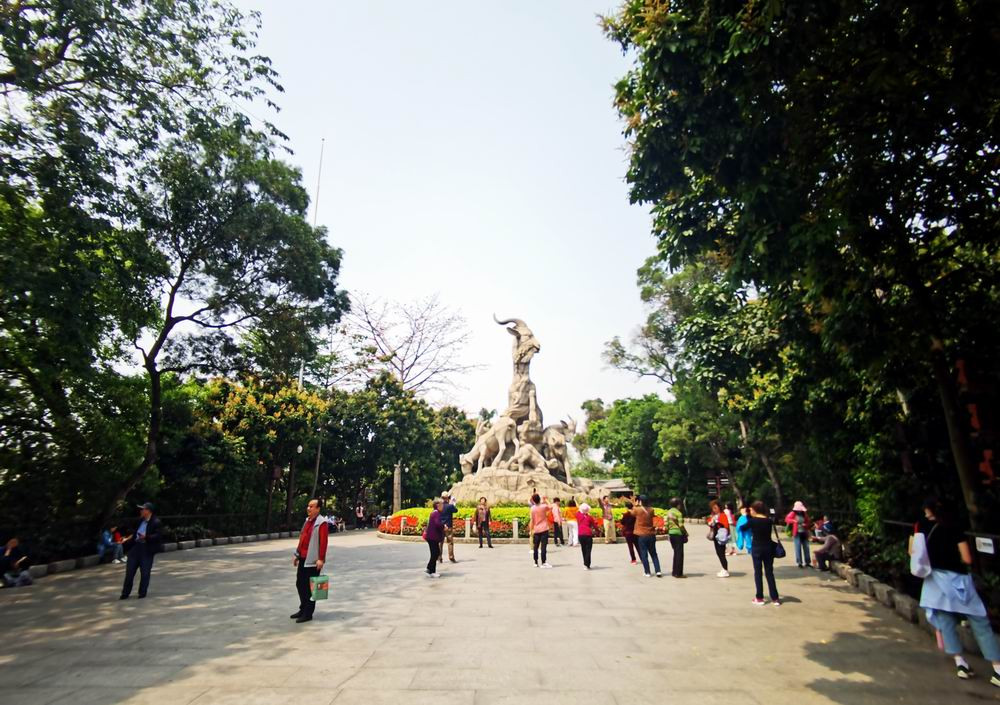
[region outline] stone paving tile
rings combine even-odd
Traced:
[[[374,690],[360,689],[342,689],[333,701],[333,705],[443,705],[473,705],[475,693],[471,690],[466,690],[449,680],[441,684],[438,690],[394,690],[378,689]],[[447,696],[443,696],[441,690],[447,687]]]
[[[309,705],[441,705],[444,689],[448,705],[563,704],[633,705],[652,699],[704,705],[706,692],[723,688],[743,705],[793,702],[797,705],[1000,702],[1000,692],[982,679],[961,683],[924,633],[873,601],[822,575],[779,564],[778,583],[787,604],[779,608],[753,608],[748,556],[732,557],[732,579],[714,578],[718,565],[707,541],[688,544],[688,580],[646,579],[628,562],[625,545],[595,546],[596,571],[583,571],[575,549],[552,550],[553,570],[534,569],[525,546],[500,546],[492,552],[457,546],[459,564],[445,564],[439,581],[424,578],[425,545],[378,541],[371,532],[353,532],[331,538],[333,590],[310,624],[298,625],[287,618],[295,607],[294,573],[287,559],[295,540],[172,553],[158,558],[149,599],[119,603],[120,570],[82,571],[49,577],[29,589],[0,591],[5,626],[19,639],[0,644],[0,704],[47,705],[52,702],[165,705],[301,703],[307,687]],[[660,557],[667,562],[671,550],[663,543]],[[156,665],[136,669],[133,658]],[[982,659],[973,659],[978,671],[986,672]]]
[[[61,697],[72,693],[73,689],[46,687],[14,687],[9,684],[4,691],[3,704],[8,705],[49,705]]]
[[[305,702],[309,705],[328,705],[336,696],[335,692],[324,693],[315,690],[305,693],[297,687],[279,688],[260,688],[248,689],[240,687],[232,688],[211,688],[199,695],[190,705],[301,705]]]
[[[50,705],[104,705],[108,703],[116,703],[120,705],[188,705],[207,690],[203,687],[186,687],[166,685],[139,689],[103,686],[78,688],[51,701]]]

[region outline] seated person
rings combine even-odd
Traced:
[[[33,581],[29,572],[30,562],[27,554],[21,546],[18,537],[13,537],[7,543],[4,548],[3,554],[0,558],[0,576],[2,576],[4,587],[17,587],[31,585]]]
[[[842,560],[842,546],[838,537],[833,533],[827,533],[823,540],[823,545],[814,551],[814,556],[818,562],[819,570],[824,571],[830,571],[828,561],[833,560]]]
[[[111,562],[120,563],[124,563],[124,554],[123,545],[120,533],[117,530],[117,526],[108,526],[101,532],[101,536],[97,546],[97,554],[103,560],[105,553],[109,553]]]
[[[818,522],[815,527],[815,534],[814,541],[821,542],[822,538],[829,534],[836,534],[837,532],[834,523],[830,520],[829,516],[824,514],[821,522]]]

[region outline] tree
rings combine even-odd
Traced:
[[[913,387],[931,383],[937,391],[955,468],[974,527],[982,523],[978,471],[968,445],[966,419],[950,367],[958,352],[994,360],[1000,347],[996,335],[982,333],[983,324],[998,314],[998,211],[996,194],[1000,176],[995,120],[1000,100],[997,63],[991,60],[1000,23],[1000,7],[988,1],[908,3],[901,0],[707,5],[696,0],[653,4],[636,0],[605,21],[607,34],[636,57],[635,65],[615,87],[630,147],[631,200],[651,204],[661,255],[670,268],[686,265],[708,252],[720,252],[730,281],[752,283],[760,293],[796,286],[827,349],[837,349],[854,369],[899,369]],[[867,340],[858,340],[858,330],[879,331]]]
[[[312,228],[306,221],[307,198],[297,171],[272,159],[268,142],[262,136],[248,130],[245,122],[237,121],[221,130],[210,124],[169,145],[161,156],[140,171],[146,185],[137,204],[143,229],[158,266],[147,282],[151,296],[163,300],[163,310],[155,325],[140,330],[134,341],[149,379],[150,412],[145,456],[133,473],[120,484],[104,511],[107,516],[156,462],[161,422],[162,376],[165,371],[213,370],[226,368],[226,358],[237,351],[233,333],[253,323],[261,326],[298,319],[305,332],[335,323],[346,304],[345,295],[335,287],[341,253],[326,243],[324,231]]]
[[[605,462],[614,463],[615,472],[620,472],[625,482],[641,493],[648,494],[661,503],[670,497],[670,483],[666,480],[670,470],[664,466],[658,440],[658,434],[655,423],[657,415],[666,403],[654,395],[648,395],[640,399],[616,400],[608,411],[606,417],[589,425],[587,431],[589,444],[593,447],[603,449]]]
[[[370,368],[370,375],[385,370],[396,376],[401,382],[404,389],[422,394],[445,390],[453,386],[453,376],[476,368],[459,361],[462,349],[468,341],[469,333],[464,318],[459,312],[447,309],[436,296],[406,304],[381,302],[356,293],[352,300],[352,313],[348,317],[357,336],[367,341],[375,353]]]

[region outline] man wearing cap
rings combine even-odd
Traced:
[[[457,562],[454,555],[453,526],[453,517],[458,511],[457,507],[451,500],[449,492],[446,491],[441,494],[443,507],[440,510],[441,519],[444,526],[445,537],[441,544],[442,551],[439,554],[438,561],[443,563],[443,551],[444,543],[447,543],[449,561],[453,563]]]
[[[140,523],[135,533],[123,540],[123,545],[128,553],[124,582],[120,599],[128,599],[132,591],[135,572],[140,570],[139,599],[145,598],[148,590],[154,557],[162,548],[162,534],[160,520],[154,516],[154,507],[152,503],[147,502],[141,505],[137,505],[140,511]]]

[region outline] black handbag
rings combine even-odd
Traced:
[[[778,534],[776,526],[773,526],[775,538],[777,539],[776,544],[774,548],[774,554],[775,558],[783,558],[787,556],[786,551],[782,543]]]

